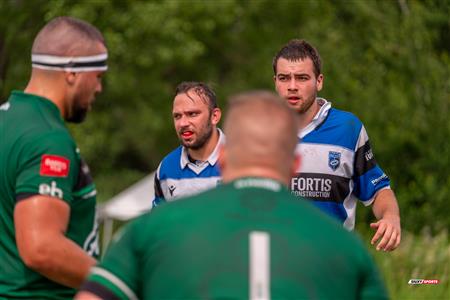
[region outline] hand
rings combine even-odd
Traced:
[[[371,240],[371,244],[374,245],[379,240],[378,244],[376,247],[377,251],[383,250],[384,251],[391,251],[395,249],[399,246],[401,239],[401,233],[400,220],[398,216],[386,216],[376,222],[370,224],[370,228],[376,229],[376,232]]]

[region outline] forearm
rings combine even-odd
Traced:
[[[380,190],[376,196],[372,206],[373,212],[378,221],[370,224],[371,228],[375,229],[376,231],[371,241],[372,245],[379,241],[376,247],[377,250],[391,251],[395,249],[399,246],[401,239],[401,230],[399,208],[393,191],[389,189]]]
[[[378,220],[388,217],[396,218],[400,219],[399,207],[396,199],[395,195],[391,189],[386,189],[379,191],[375,198],[372,208],[373,212],[375,216]]]
[[[47,242],[42,242],[29,252],[23,255],[24,262],[27,266],[51,280],[73,288],[79,288],[87,276],[91,267],[96,264],[96,260],[90,256],[74,242],[62,235],[48,240]]]

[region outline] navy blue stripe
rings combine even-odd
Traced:
[[[290,189],[293,195],[317,201],[323,201],[341,203],[345,200],[350,191],[349,182],[350,182],[350,178],[326,174],[316,173],[298,173],[293,177],[291,179],[291,184]]]
[[[99,283],[91,281],[88,281],[84,283],[80,289],[80,291],[86,291],[91,293],[97,296],[102,299],[107,300],[120,300],[120,298],[107,288]]]
[[[105,60],[101,61],[91,62],[75,62],[60,64],[56,64],[40,62],[33,61],[32,63],[38,65],[46,66],[51,67],[70,68],[75,68],[80,67],[78,68],[85,67],[103,67],[107,65]]]
[[[354,176],[358,177],[362,175],[377,165],[377,163],[373,154],[369,141],[367,141],[366,144],[361,147],[356,151],[355,156],[354,169],[355,171]]]
[[[24,200],[28,198],[36,195],[41,195],[38,193],[20,193],[16,195],[16,202],[18,202]]]

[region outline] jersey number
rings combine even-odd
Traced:
[[[249,235],[249,298],[252,300],[266,300],[270,299],[270,237],[269,233],[261,231],[252,231]]]

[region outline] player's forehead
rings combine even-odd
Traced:
[[[175,96],[173,103],[173,112],[193,111],[204,110],[208,110],[208,103],[204,96],[200,95],[195,92],[191,91],[186,92],[188,93],[181,93]]]
[[[277,64],[277,75],[307,74],[311,74],[314,73],[314,66],[312,60],[308,57],[304,59],[290,60],[282,57],[278,59]]]

